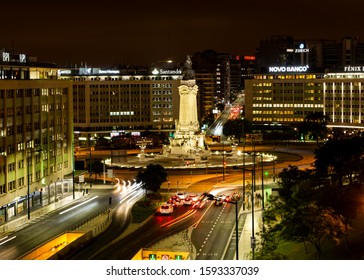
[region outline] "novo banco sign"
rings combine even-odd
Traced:
[[[269,67],[269,72],[272,73],[281,73],[294,72],[298,72],[303,73],[308,71],[309,67],[308,65],[304,66],[273,66]]]

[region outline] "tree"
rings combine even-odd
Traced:
[[[140,170],[136,176],[136,180],[138,183],[142,183],[142,187],[145,189],[146,193],[149,191],[158,192],[162,183],[166,181],[167,181],[167,174],[164,168],[164,167],[159,164],[151,164],[147,165],[145,170]]]
[[[265,211],[264,215],[265,229],[262,235],[263,241],[260,250],[266,254],[276,247],[274,240],[278,239],[295,242],[302,242],[306,247],[305,243],[310,243],[314,246],[318,258],[321,258],[322,246],[326,240],[330,239],[334,241],[339,242],[341,235],[345,235],[350,228],[346,226],[343,216],[339,214],[331,207],[321,204],[319,192],[320,187],[314,170],[300,170],[295,166],[291,166],[287,169],[285,169],[279,174],[278,183],[280,187],[279,193],[279,197],[272,199],[270,205]]]
[[[363,164],[364,144],[364,139],[361,137],[354,137],[346,139],[348,138],[330,140],[320,146],[315,151],[315,166],[318,173],[323,177],[330,178],[333,185],[336,181],[339,186],[343,186],[344,180],[347,179],[352,186],[353,180],[355,174],[360,174],[361,170],[360,166]]]
[[[309,135],[318,143],[319,139],[323,139],[326,138],[327,134],[327,123],[330,119],[322,113],[324,112],[312,112],[306,116],[303,122],[297,124],[297,127],[299,134],[303,135],[303,139],[305,140],[306,136]]]

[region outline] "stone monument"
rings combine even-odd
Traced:
[[[165,147],[164,154],[170,157],[181,157],[185,159],[193,159],[198,162],[203,158],[205,158],[210,155],[210,151],[205,143],[205,139],[204,135],[200,133],[200,130],[197,115],[197,99],[198,87],[196,83],[194,72],[192,68],[192,62],[190,56],[187,56],[182,72],[183,78],[182,76],[181,84],[178,89],[180,97],[179,112],[179,119],[174,121],[176,130],[174,134],[174,137],[169,139],[170,145]]]

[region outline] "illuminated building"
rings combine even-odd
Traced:
[[[364,128],[364,66],[348,66],[338,70],[329,71],[326,73],[308,73],[309,66],[293,66],[291,67],[269,67],[270,73],[254,75],[254,79],[246,81],[245,94],[245,117],[256,124],[289,124],[303,121],[306,116],[313,112],[323,112],[329,119],[328,126],[335,127],[357,128],[361,129]]]
[[[124,133],[131,133],[137,135],[146,130],[153,132],[174,132],[174,119],[178,119],[179,111],[179,96],[178,89],[182,76],[181,69],[163,69],[157,68],[151,69],[149,74],[141,73],[126,74],[119,70],[105,70],[97,68],[79,68],[81,69],[64,70],[59,72],[61,79],[73,80],[73,101],[75,137],[79,140],[78,145],[82,146],[84,145],[89,146],[91,141],[96,137],[103,137],[107,138],[120,135]]]
[[[29,191],[29,202],[31,206],[37,204],[48,204],[54,201],[56,197],[55,188],[58,182],[59,192],[57,196],[63,196],[64,188],[60,187],[64,175],[71,173],[73,154],[72,149],[73,133],[72,110],[72,85],[70,81],[62,81],[57,79],[58,68],[51,64],[37,63],[34,58],[29,58],[23,54],[17,55],[2,51],[0,58],[0,96],[2,101],[0,105],[0,225],[15,215],[27,210],[28,200],[27,195]]]

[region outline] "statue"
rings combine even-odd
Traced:
[[[194,70],[192,70],[192,61],[189,55],[187,55],[187,58],[184,64],[184,66],[182,70],[183,78],[183,80],[194,80],[195,78],[194,74]]]

